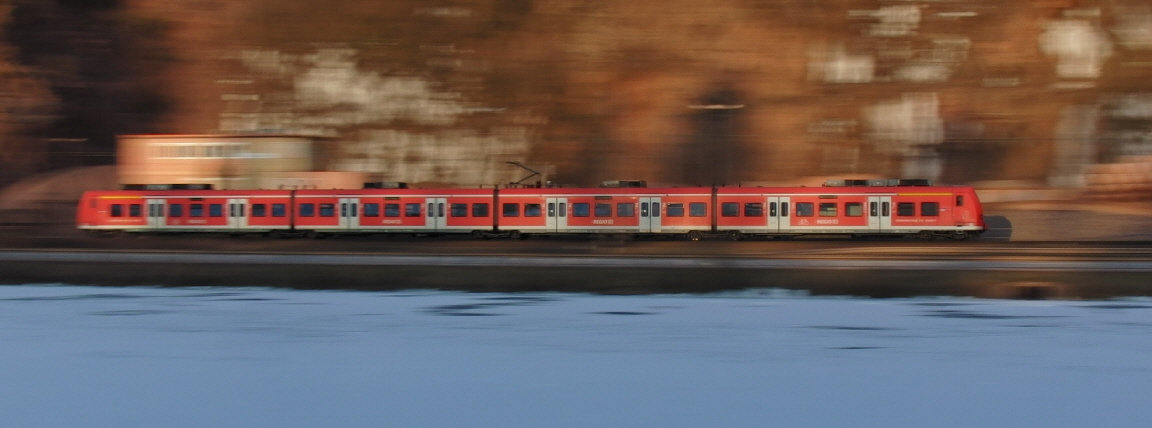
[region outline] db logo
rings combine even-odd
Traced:
[[[809,221],[806,219],[801,219],[798,221],[798,225],[809,225]]]

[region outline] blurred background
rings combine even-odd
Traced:
[[[118,136],[273,136],[306,141],[312,153],[300,169],[360,174],[380,180],[432,185],[489,185],[518,180],[527,172],[506,162],[521,162],[557,183],[587,185],[610,179],[641,179],[655,185],[803,183],[821,176],[927,178],[943,183],[975,185],[987,201],[1009,198],[1088,198],[1141,202],[1152,195],[1152,1],[1000,0],[915,1],[835,0],[600,1],[596,0],[340,0],[10,0],[0,7],[0,186],[39,176],[90,187],[115,186]],[[252,158],[271,152],[203,148],[187,157]],[[236,164],[219,163],[219,178],[239,182]]]

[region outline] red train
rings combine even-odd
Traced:
[[[281,236],[313,236],[390,233],[423,234],[471,234],[479,238],[569,234],[615,234],[679,236],[695,240],[705,236],[724,236],[732,239],[832,234],[859,236],[897,235],[931,239],[940,237],[963,240],[985,231],[981,204],[973,188],[964,186],[930,186],[925,183],[890,180],[851,181],[835,180],[823,187],[650,187],[455,189],[261,190],[131,190],[86,192],[78,204],[77,223],[80,229],[97,232],[175,233],[200,232]]]

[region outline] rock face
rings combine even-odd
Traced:
[[[343,0],[126,0],[103,2],[135,26],[118,27],[125,46],[119,52],[164,52],[158,60],[127,59],[126,71],[143,71],[165,107],[142,125],[114,132],[321,134],[335,138],[322,168],[384,174],[388,180],[469,185],[511,182],[527,174],[504,162],[519,161],[562,183],[589,184],[608,179],[639,179],[668,184],[765,183],[816,175],[867,175],[932,178],[958,184],[989,180],[1023,180],[1057,186],[1084,186],[1091,165],[1152,154],[1152,81],[1146,78],[1152,63],[1152,9],[1144,2],[1001,1],[755,0],[683,1],[476,0],[457,5],[413,0]],[[157,23],[157,43],[142,43],[142,23]],[[33,69],[57,62],[24,58]],[[18,12],[41,2],[16,1]]]

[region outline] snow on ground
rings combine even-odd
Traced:
[[[812,298],[768,290],[709,295],[603,296],[572,294],[479,294],[427,291],[389,292],[335,292],[221,288],[123,288],[29,285],[0,287],[0,422],[11,427],[660,427],[1144,427],[1152,418],[1152,300],[1092,301],[1007,301],[949,298],[891,299]]]

